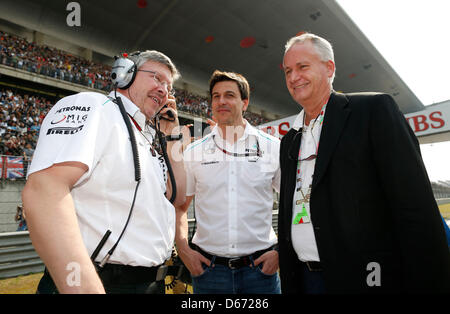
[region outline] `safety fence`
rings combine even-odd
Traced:
[[[44,269],[44,264],[40,259],[33,246],[29,237],[29,231],[19,231],[21,232],[0,233],[0,279],[19,276],[20,275],[42,272]]]
[[[0,233],[0,279],[13,277],[35,273],[43,272],[44,268],[44,264],[34,249],[28,231],[21,231],[17,232]],[[274,211],[272,220],[275,233],[277,233],[278,217],[278,211]],[[189,229],[189,235],[191,236],[195,229],[195,219],[188,219]]]

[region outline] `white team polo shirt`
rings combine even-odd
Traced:
[[[116,242],[126,222],[132,202],[136,185],[134,178],[134,165],[129,135],[117,104],[102,94],[90,92],[84,92],[66,97],[57,102],[49,112],[43,122],[34,156],[28,174],[45,169],[56,163],[75,161],[85,164],[89,169],[74,186],[71,192],[73,198],[82,237],[89,253],[93,252],[100,240],[108,229],[113,231],[96,260],[101,260]],[[136,266],[145,266],[149,267],[161,264],[170,257],[173,245],[175,230],[175,209],[164,195],[166,188],[162,166],[159,159],[150,153],[150,144],[130,120],[136,137],[141,170],[141,180],[130,222],[119,244],[108,262]],[[133,103],[125,96],[119,94],[126,110],[145,131],[145,117]],[[146,133],[146,137],[151,141],[151,135]]]
[[[247,122],[243,136],[233,144],[228,143],[221,137],[217,127],[208,135],[201,139],[190,144],[184,152],[184,159],[187,175],[187,196],[195,195],[195,215],[197,223],[196,233],[193,238],[194,243],[210,254],[227,257],[234,257],[248,255],[260,250],[266,249],[278,242],[272,226],[273,188],[279,191],[280,180],[279,153],[280,140],[254,128]],[[221,150],[241,154],[247,152],[254,155],[259,149],[263,156],[236,157],[228,155]]]
[[[326,104],[323,108],[319,118],[313,126],[313,119],[307,127],[303,125],[305,111],[303,109],[294,121],[293,128],[298,130],[303,127],[303,132],[301,140],[300,153],[301,162],[300,163],[300,168],[297,167],[296,182],[296,189],[294,193],[292,206],[293,210],[293,219],[295,219],[295,212],[296,200],[301,198],[306,195],[309,187],[312,183],[315,164],[317,158],[310,160],[302,160],[317,152],[322,128],[322,123],[326,108]],[[291,235],[293,247],[300,261],[320,261],[320,259],[317,246],[312,221],[308,223],[294,224],[291,220]],[[309,208],[307,208],[308,216],[310,216]],[[304,195],[297,189],[299,188],[302,190]]]

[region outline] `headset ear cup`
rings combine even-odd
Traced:
[[[115,62],[112,68],[111,79],[114,86],[121,89],[126,89],[130,87],[134,80],[136,75],[137,70],[137,66],[132,60],[125,58],[118,58]]]
[[[136,64],[134,64],[132,70],[133,68],[130,81],[121,89],[128,89],[133,83],[135,79],[137,72],[137,68]]]

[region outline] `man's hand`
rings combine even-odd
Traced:
[[[169,95],[168,97],[168,101],[166,104],[167,107],[161,110],[159,115],[165,118],[161,119],[160,120],[160,131],[164,133],[165,135],[169,135],[173,134],[175,135],[180,133],[179,123],[177,110],[176,105],[175,97],[173,95]],[[173,115],[173,118],[168,117],[167,114],[170,110]]]
[[[192,201],[194,196],[187,196],[184,204],[176,207],[176,233],[175,237],[177,250],[179,256],[182,260],[185,265],[193,276],[197,276],[203,273],[203,269],[202,264],[210,265],[211,261],[202,255],[198,252],[190,248],[188,238],[188,231],[189,227],[188,224],[187,215],[188,209]]]
[[[178,141],[167,141],[167,154],[172,168],[176,183],[177,190],[176,197],[173,203],[176,206],[183,204],[185,200],[185,191],[186,175],[184,167],[182,152],[182,142]],[[161,109],[160,116],[164,116],[164,119],[160,119],[160,131],[166,135],[176,135],[180,134],[182,128],[179,125],[178,116],[176,107],[175,96],[168,96],[167,108]],[[173,192],[171,180],[167,180],[166,189],[166,197],[170,200]],[[169,118],[167,115],[168,110],[173,114],[173,118]]]
[[[208,267],[211,263],[211,261],[198,252],[190,248],[184,248],[183,250],[178,252],[179,255],[185,265],[193,276],[197,276],[201,275],[204,271],[202,264],[206,264]]]
[[[217,124],[217,120],[213,115],[211,119],[208,118],[207,120],[207,124],[209,124],[210,128],[213,129]]]
[[[261,270],[264,274],[271,275],[275,274],[277,271],[279,267],[279,258],[278,253],[276,250],[272,250],[265,253],[257,259],[254,262],[255,266],[257,266],[262,263],[263,265],[262,269]]]

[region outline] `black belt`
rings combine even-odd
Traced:
[[[163,265],[151,267],[135,266],[116,264],[105,264],[103,268],[97,267],[99,276],[105,285],[113,283],[114,284],[134,284],[145,283],[149,282],[160,281],[164,279],[167,273],[167,266]]]
[[[322,271],[324,271],[323,270],[322,266],[320,262],[310,261],[304,262],[300,261],[304,264],[305,264],[309,271],[313,272]]]
[[[269,251],[273,250],[273,247],[263,250],[257,251],[250,255],[233,258],[222,257],[210,254],[204,251],[198,246],[193,244],[195,250],[196,250],[211,261],[214,256],[214,264],[224,265],[231,269],[235,269],[251,265],[254,260],[258,258],[265,253]]]

